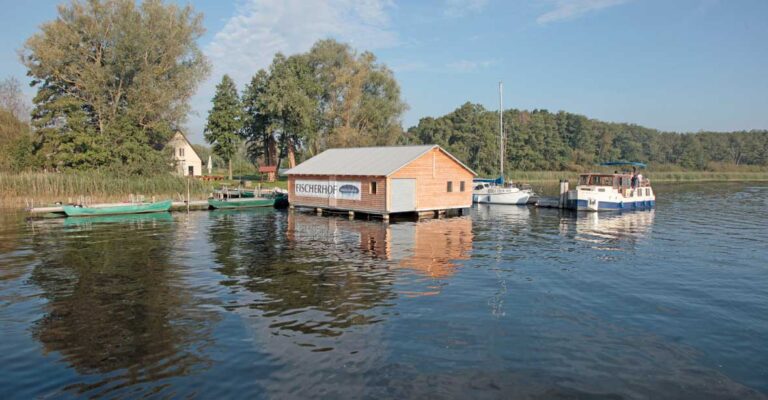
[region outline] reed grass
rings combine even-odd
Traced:
[[[149,177],[128,176],[120,177],[97,172],[43,173],[28,173],[16,174],[0,173],[0,204],[7,207],[25,206],[32,201],[36,204],[48,204],[59,201],[66,202],[85,197],[92,202],[100,202],[126,200],[132,195],[142,195],[147,199],[154,197],[165,199],[170,198],[178,200],[179,196],[187,197],[187,178],[170,175],[161,175]],[[213,189],[213,184],[193,179],[189,182],[191,199],[206,198]]]

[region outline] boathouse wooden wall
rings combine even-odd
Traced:
[[[416,179],[416,194],[415,207],[407,212],[454,209],[472,207],[472,185],[473,173],[436,146],[432,149],[406,164],[398,170],[388,176],[332,175],[293,174],[289,176],[288,183],[289,201],[293,206],[319,208],[343,211],[352,211],[379,214],[390,214],[393,194],[389,190],[392,179]],[[361,200],[347,200],[297,196],[295,190],[296,180],[312,180],[344,182],[344,181],[361,182]],[[377,182],[377,194],[371,193],[371,182]],[[452,192],[447,191],[448,181],[452,182]],[[465,188],[462,192],[462,181]]]
[[[339,210],[347,210],[380,214],[386,212],[387,178],[382,176],[345,176],[323,175],[291,175],[289,178],[288,191],[289,189],[289,201],[292,205],[304,207],[310,207]],[[334,199],[311,197],[298,197],[295,193],[295,180],[318,180],[335,181],[342,183],[345,181],[361,182],[361,200],[352,200]],[[370,192],[371,182],[377,182],[377,193],[373,194]]]
[[[436,147],[392,174],[388,179],[409,178],[417,178],[417,189],[416,210],[439,210],[472,207],[472,180],[475,175],[446,154],[440,148]],[[447,192],[447,185],[450,180],[453,184],[452,192]],[[461,182],[464,182],[464,192],[461,191]]]

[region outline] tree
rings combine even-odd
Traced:
[[[217,85],[215,94],[213,100],[213,107],[209,113],[204,135],[206,141],[213,146],[213,152],[228,162],[228,171],[229,179],[232,180],[232,159],[237,151],[240,137],[240,133],[243,126],[242,110],[240,101],[234,81],[228,75],[224,75],[221,82]]]
[[[8,170],[17,171],[30,166],[34,163],[30,156],[32,145],[30,134],[29,117],[29,109],[24,98],[19,81],[14,78],[8,78],[0,82],[0,170]]]
[[[288,57],[277,53],[268,71],[259,70],[244,91],[245,126],[243,132],[252,160],[261,159],[266,165],[278,165],[283,157],[287,155],[289,167],[295,165],[295,153],[312,156],[330,147],[389,145],[397,143],[403,135],[400,118],[406,107],[400,99],[400,90],[391,72],[383,65],[377,63],[373,54],[366,52],[359,55],[347,45],[331,40],[321,40],[316,43],[309,52]]]
[[[6,109],[0,107],[0,171],[16,171],[24,169],[34,164],[34,160],[30,156],[32,145],[29,124],[16,117],[13,113]]]
[[[28,121],[30,114],[30,109],[24,96],[21,89],[21,83],[15,77],[10,77],[0,81],[0,108],[10,113],[15,118],[22,121]]]
[[[134,173],[146,173],[154,169],[168,169],[167,156],[159,150],[186,117],[189,99],[209,70],[208,63],[196,43],[203,33],[202,16],[188,6],[165,5],[161,0],[147,0],[138,5],[134,0],[90,0],[86,2],[75,0],[71,4],[59,6],[57,18],[42,25],[41,30],[26,41],[21,59],[38,90],[32,119],[39,139],[37,147],[49,166],[57,168],[83,168],[127,166]]]
[[[384,65],[376,63],[376,58],[371,52],[364,52],[359,55],[347,45],[331,39],[317,41],[308,54],[308,59],[312,67],[313,75],[318,78],[321,89],[319,101],[318,126],[324,136],[322,147],[340,147],[382,145],[395,144],[403,133],[400,124],[400,117],[407,107],[400,99],[400,89],[391,71]]]

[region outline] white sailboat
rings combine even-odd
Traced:
[[[477,203],[498,204],[509,204],[522,205],[527,204],[530,198],[535,195],[531,189],[523,189],[506,184],[504,178],[504,160],[505,154],[503,120],[503,89],[502,82],[499,82],[499,121],[500,143],[500,165],[501,177],[495,180],[487,179],[478,179],[474,180],[473,196],[473,201]]]

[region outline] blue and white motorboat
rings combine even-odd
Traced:
[[[655,195],[649,180],[641,175],[636,169],[646,167],[643,163],[619,161],[600,164],[603,166],[632,167],[633,171],[616,172],[612,174],[600,173],[588,173],[580,175],[578,184],[575,189],[568,191],[566,207],[577,210],[594,211],[617,210],[649,209],[655,207]]]

